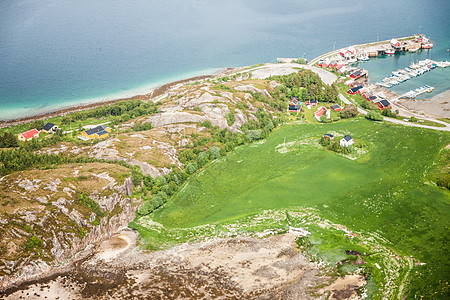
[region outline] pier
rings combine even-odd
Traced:
[[[431,49],[433,46],[432,42],[424,35],[417,34],[417,35],[391,39],[378,42],[356,45],[331,51],[331,52],[324,54],[311,60],[308,64],[313,65],[320,61],[331,60],[347,61],[349,63],[355,62],[358,60],[368,60],[364,57],[376,57],[380,55],[391,55],[397,52],[414,52],[420,49]],[[355,49],[354,55],[345,55],[349,52],[349,48],[351,53]]]
[[[417,62],[419,63],[413,63],[408,67],[404,69],[400,69],[396,71],[393,71],[391,75],[377,82],[376,84],[383,87],[388,88],[392,87],[406,81],[414,77],[417,77],[438,67],[445,68],[450,66],[450,63],[446,61],[437,62],[429,59],[428,59]]]

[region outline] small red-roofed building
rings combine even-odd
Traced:
[[[329,112],[327,108],[323,106],[322,106],[314,113],[314,117],[320,122],[321,121],[320,118],[322,115],[326,114],[327,119],[331,118],[330,117]]]
[[[28,141],[34,138],[39,138],[39,131],[36,129],[32,129],[25,132],[18,134],[18,139],[21,141]]]

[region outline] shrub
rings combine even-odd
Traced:
[[[216,146],[214,146],[208,151],[210,152],[210,156],[212,159],[216,159],[220,157],[221,156],[220,152],[220,148]]]
[[[149,214],[154,211],[155,208],[153,204],[150,200],[146,200],[143,205],[139,208],[138,214],[142,216],[148,215]]]
[[[229,87],[225,85],[221,84],[219,85],[217,85],[216,88],[222,90],[230,92],[233,92],[233,90]],[[226,81],[228,80],[223,80]]]
[[[235,114],[232,112],[231,112],[225,116],[226,120],[227,120],[227,124],[230,126],[234,124],[235,118]]]
[[[381,113],[381,115],[389,117],[391,117],[395,118],[397,115],[397,113],[396,112],[391,110],[391,108],[388,108],[384,109]]]
[[[91,198],[86,194],[82,193],[84,194],[79,195],[78,199],[80,202],[81,203],[89,208],[95,213],[97,217],[101,218],[105,216],[105,212],[102,211],[98,203]]]
[[[192,162],[191,161],[188,165],[187,164],[185,169],[187,173],[187,174],[191,175],[192,174],[197,170],[197,166],[196,163]]]
[[[341,110],[340,115],[340,117],[343,118],[350,118],[354,117],[358,115],[357,107],[353,105],[347,105]]]
[[[383,117],[380,113],[373,111],[369,111],[365,117],[370,120],[377,121],[383,121]]]
[[[329,138],[324,138],[326,137],[322,136],[319,142],[321,145],[326,147],[326,146],[330,145],[331,141]]]
[[[197,157],[197,163],[199,167],[201,167],[207,163],[208,161],[208,157],[209,159],[208,153],[204,152],[200,152]]]
[[[134,131],[144,131],[149,130],[153,128],[151,123],[149,122],[145,122],[147,123],[139,124],[141,123],[136,124],[132,127]]]
[[[248,109],[248,104],[245,102],[241,101],[237,103],[237,108],[241,110]]]
[[[208,128],[212,128],[212,125],[210,121],[208,120],[205,121],[200,123],[200,127],[201,126]]]
[[[450,174],[444,174],[446,175],[441,175],[443,176],[437,179],[436,184],[439,186],[450,190]]]
[[[37,236],[32,236],[27,242],[25,245],[26,250],[31,250],[37,248],[39,248],[43,246],[43,241]]]
[[[139,166],[134,166],[132,170],[132,178],[134,186],[139,186],[141,183],[144,177],[141,172]]]
[[[257,130],[249,130],[246,136],[249,142],[251,142],[256,141],[261,139],[261,131]]]

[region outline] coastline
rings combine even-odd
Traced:
[[[86,110],[98,107],[103,105],[112,104],[121,101],[134,100],[139,99],[144,101],[148,101],[153,98],[158,97],[164,94],[172,87],[178,84],[186,83],[192,81],[201,80],[209,78],[221,73],[227,69],[223,69],[216,74],[195,76],[163,84],[150,91],[149,93],[135,95],[130,97],[94,102],[86,104],[76,105],[54,110],[46,113],[39,114],[32,116],[20,118],[9,120],[0,121],[0,128],[10,127],[35,121],[59,116],[64,116],[68,114]]]

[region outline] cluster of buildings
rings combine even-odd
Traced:
[[[21,141],[28,141],[34,138],[39,138],[40,133],[45,133],[52,134],[59,130],[58,126],[52,123],[47,123],[40,131],[35,128],[18,134],[18,139]],[[88,130],[81,132],[81,135],[77,137],[82,140],[99,139],[108,137],[110,132],[111,132],[111,128],[107,127],[103,125],[100,125]]]
[[[328,120],[329,118],[330,120],[330,114],[331,110],[337,111],[337,112],[342,110],[341,106],[337,104],[332,104],[329,109],[324,106],[320,106],[314,113],[314,117],[320,122],[320,118],[324,115],[326,115]],[[299,102],[299,101],[297,97],[291,97],[291,101],[288,108],[288,112],[295,112],[298,114],[302,109],[303,102]],[[318,105],[318,101],[316,100],[308,100],[304,102],[306,109],[312,109],[312,107],[317,107]]]
[[[380,55],[392,55],[398,52],[406,52],[404,51],[414,52],[420,49],[431,49],[433,46],[432,42],[424,35],[418,35],[413,38],[402,40],[393,39],[388,42],[374,44],[374,45],[356,47],[352,46],[342,49],[334,55],[321,59],[318,63],[319,67],[327,68],[331,69],[335,68],[340,74],[347,72],[352,72],[355,70],[350,65],[358,61],[368,61],[370,57],[376,57]]]
[[[40,131],[36,129],[35,128],[22,133],[18,134],[18,139],[21,141],[28,141],[34,138],[39,138],[39,134],[42,132],[50,134],[54,133],[59,129],[58,126],[52,123],[48,123],[44,125],[44,126]]]
[[[350,87],[347,92],[347,93],[352,95],[359,94],[363,96],[366,100],[375,104],[379,107],[380,110],[383,110],[387,108],[391,108],[391,103],[381,94],[376,95],[372,93],[370,89],[368,87],[364,87],[362,84],[355,82],[351,81],[353,82],[348,83],[349,87]]]

